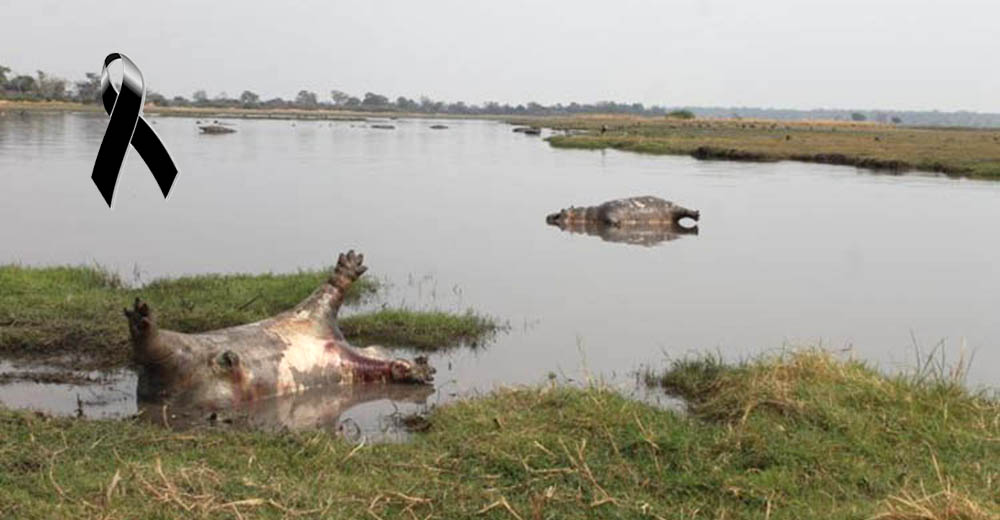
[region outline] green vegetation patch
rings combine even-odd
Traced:
[[[861,122],[811,121],[802,122],[730,119],[692,120],[673,117],[657,118],[614,116],[588,116],[567,118],[533,118],[512,122],[516,124],[530,124],[568,131],[586,131],[582,134],[556,135],[548,139],[553,147],[587,149],[609,148],[642,153],[686,155],[709,160],[774,161],[788,160],[852,166],[895,173],[914,170],[977,178],[1000,179],[1000,132],[995,129],[948,128],[920,128]]]
[[[353,445],[329,432],[270,434],[224,430],[173,432],[139,422],[54,419],[23,412],[0,411],[0,515],[21,518],[78,517],[137,518],[253,517],[258,518],[622,518],[936,518],[996,519],[1000,510],[1000,404],[995,398],[968,392],[955,383],[883,376],[860,364],[815,353],[802,353],[735,366],[695,361],[681,364],[664,374],[664,381],[690,395],[694,413],[677,413],[629,400],[609,388],[549,386],[506,390],[440,407],[429,415],[429,428],[404,445]]]
[[[140,288],[129,288],[115,275],[97,267],[57,267],[39,268],[9,265],[0,267],[0,356],[64,364],[71,363],[75,368],[104,369],[126,365],[130,358],[127,327],[121,310],[138,295],[151,303],[163,328],[187,332],[199,332],[260,320],[293,307],[322,283],[328,275],[328,270],[313,270],[287,274],[262,274],[204,275],[156,280]],[[474,331],[469,328],[471,317],[388,309],[354,316],[346,321],[378,338],[391,338],[390,344],[433,348],[432,340],[449,339],[448,344],[470,339]],[[363,277],[352,285],[347,298],[347,304],[357,303],[379,291],[379,281],[369,277]],[[487,318],[479,318],[473,324],[485,329]],[[407,328],[393,331],[390,324],[400,322]],[[448,326],[447,331],[436,330],[437,325]],[[450,331],[456,331],[458,337],[447,336]],[[370,323],[382,324],[373,328]]]
[[[440,311],[417,311],[405,309],[385,309],[377,312],[356,315],[345,317],[340,320],[340,326],[343,333],[361,345],[376,343],[388,346],[402,346],[424,350],[435,350],[462,345],[475,347],[498,332],[502,328],[494,320],[470,310],[461,315]]]

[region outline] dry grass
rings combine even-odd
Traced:
[[[955,489],[951,480],[942,475],[935,456],[931,456],[936,473],[938,491],[928,492],[923,483],[919,482],[918,490],[905,490],[884,500],[883,511],[873,517],[872,520],[995,520],[998,516],[997,510],[992,510],[962,492]]]

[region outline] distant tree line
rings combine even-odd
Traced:
[[[545,105],[534,102],[514,105],[489,101],[481,104],[437,101],[425,96],[414,99],[401,96],[392,99],[385,95],[369,92],[360,97],[335,89],[322,98],[315,92],[301,89],[293,99],[287,100],[280,97],[265,99],[253,91],[245,90],[237,97],[231,97],[224,91],[211,98],[205,90],[197,90],[190,97],[176,96],[169,98],[155,91],[147,90],[146,101],[159,106],[178,107],[357,110],[371,112],[400,112],[433,114],[535,116],[589,114],[619,114],[668,117],[685,119],[697,117],[730,118],[754,118],[788,120],[829,119],[917,125],[1000,127],[1000,114],[968,112],[912,111],[856,111],[833,109],[802,110],[746,107],[679,107],[647,106],[641,103],[621,103],[610,101]],[[97,104],[100,97],[100,74],[87,73],[82,80],[71,82],[39,70],[33,75],[15,73],[8,67],[0,65],[0,99],[25,100],[69,101]]]
[[[315,92],[300,89],[294,99],[288,100],[278,97],[264,99],[256,93],[247,89],[235,98],[223,91],[211,98],[205,90],[197,90],[188,98],[181,96],[167,97],[154,91],[146,91],[146,101],[159,106],[176,107],[247,108],[269,109],[274,108],[306,109],[357,110],[376,112],[402,112],[480,115],[548,115],[598,113],[662,116],[669,112],[665,107],[647,107],[640,103],[618,103],[610,101],[582,104],[574,102],[567,105],[559,104],[547,106],[534,102],[516,105],[488,102],[481,104],[468,104],[462,101],[450,102],[438,101],[425,96],[416,99],[400,96],[394,99],[370,91],[359,97],[339,90],[331,90],[327,97],[322,98]],[[85,103],[98,103],[100,96],[100,75],[88,72],[82,81],[71,82],[48,74],[40,70],[34,75],[12,74],[10,67],[0,66],[0,98],[16,100],[73,101]]]

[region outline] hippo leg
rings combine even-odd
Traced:
[[[428,383],[432,382],[435,369],[429,365],[427,356],[418,356],[412,361],[401,359],[388,359],[372,354],[369,349],[354,349],[339,343],[332,343],[327,345],[327,349],[338,349],[345,367],[350,375],[350,379],[357,382],[373,382]]]
[[[337,316],[344,301],[347,292],[352,283],[368,270],[363,264],[364,254],[357,254],[352,250],[345,254],[340,254],[335,268],[325,283],[293,309],[292,313],[297,316],[305,317],[329,328],[334,338],[343,341],[344,337],[337,324]]]

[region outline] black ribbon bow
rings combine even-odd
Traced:
[[[154,176],[166,199],[177,173],[177,169],[162,142],[141,114],[145,95],[145,88],[142,73],[131,59],[121,53],[112,53],[105,58],[101,79],[102,102],[110,119],[95,162],[92,178],[110,208],[118,176],[130,144],[135,148]],[[120,93],[112,83],[108,68],[115,60],[121,60],[123,67],[123,77]]]

